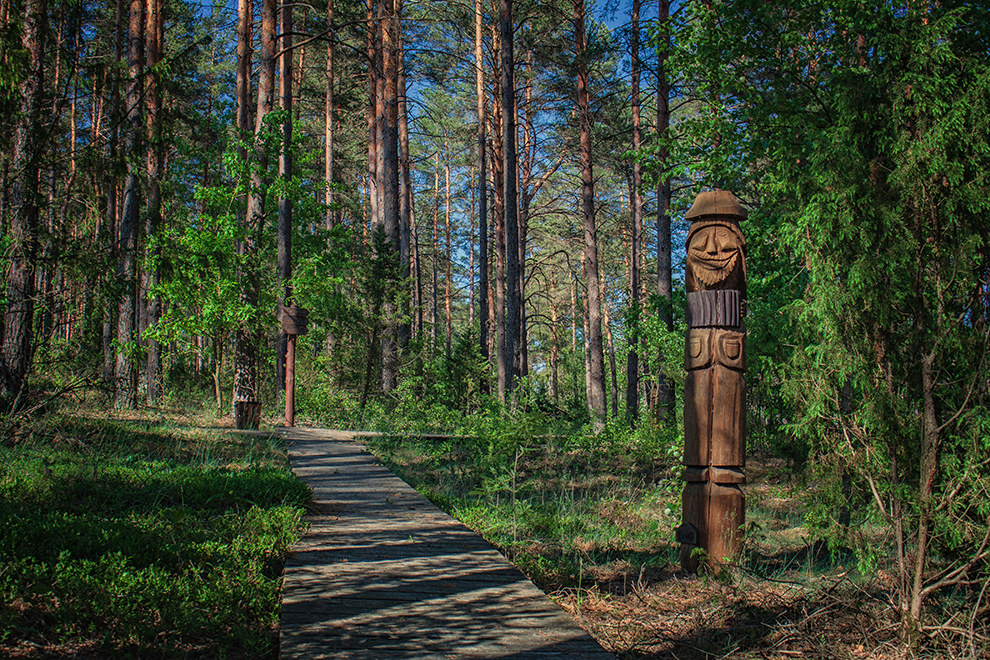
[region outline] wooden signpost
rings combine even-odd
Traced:
[[[685,218],[691,220],[687,243],[687,264],[685,277],[688,328],[685,350],[686,381],[684,386],[685,466],[682,500],[682,524],[676,531],[682,568],[695,573],[699,565],[699,547],[710,566],[716,566],[739,551],[741,542],[741,528],[745,521],[745,499],[738,485],[744,483],[746,420],[745,400],[746,336],[744,321],[746,293],[745,239],[738,225],[748,214],[730,191],[700,193]]]
[[[285,379],[285,426],[294,427],[294,386],[295,382],[294,373],[295,352],[296,336],[308,334],[308,310],[294,305],[279,307],[278,315],[283,333],[287,336]]]

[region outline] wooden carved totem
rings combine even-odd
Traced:
[[[745,381],[746,357],[744,316],[746,295],[745,239],[738,225],[748,214],[730,191],[700,193],[685,217],[691,221],[686,247],[687,334],[685,352],[686,381],[684,386],[685,466],[682,502],[682,524],[677,530],[676,539],[681,545],[681,564],[686,571],[695,572],[699,566],[695,548],[703,548],[710,565],[716,565],[739,550],[741,539],[740,529],[745,521],[745,500],[739,485],[745,482]]]

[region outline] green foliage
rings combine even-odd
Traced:
[[[1,630],[0,643],[94,644],[102,657],[136,656],[184,657],[191,647],[210,657],[241,654],[266,658],[272,653],[268,633],[277,623],[278,576],[287,547],[298,538],[303,503],[309,498],[308,488],[292,476],[273,441],[241,437],[196,439],[170,428],[147,430],[127,425],[59,417],[54,437],[44,429],[31,442],[4,449],[0,482],[0,523],[5,531],[0,547]]]
[[[953,568],[965,569],[986,529],[986,519],[971,515],[985,490],[976,438],[987,414],[983,395],[988,381],[986,284],[988,276],[987,173],[990,162],[990,59],[980,22],[985,10],[962,3],[864,6],[842,0],[811,4],[796,0],[784,3],[693,3],[684,15],[672,64],[691,82],[696,112],[678,126],[679,158],[701,184],[733,188],[755,205],[745,231],[753,237],[761,275],[753,278],[751,316],[757,352],[750,352],[760,410],[771,424],[783,422],[795,441],[777,449],[797,461],[810,449],[813,473],[823,484],[809,518],[819,533],[858,549],[866,566],[898,552],[900,609],[908,642],[916,645],[926,587]],[[887,553],[849,531],[879,524],[886,531]],[[922,568],[917,578],[906,574],[908,561]],[[842,512],[853,524],[836,522]]]

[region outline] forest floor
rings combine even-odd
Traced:
[[[679,519],[679,468],[601,447],[561,446],[519,451],[499,468],[486,460],[472,462],[470,442],[383,438],[368,440],[369,448],[408,482],[491,541],[620,660],[779,660],[788,659],[897,660],[910,657],[899,640],[899,624],[892,603],[891,575],[879,569],[864,576],[851,552],[831,553],[823,543],[810,541],[804,515],[815,489],[778,458],[754,457],[746,467],[747,528],[743,557],[719,574],[689,575],[680,568],[672,531]],[[919,658],[990,658],[990,647],[978,648],[957,624],[931,630]]]
[[[899,640],[889,575],[880,570],[863,575],[850,553],[835,555],[809,537],[804,518],[816,491],[796,470],[775,458],[753,455],[746,469],[747,529],[743,558],[719,575],[689,575],[680,569],[672,534],[680,516],[680,467],[661,446],[649,446],[634,438],[535,436],[523,431],[494,438],[462,438],[404,435],[361,439],[385,464],[434,502],[485,536],[620,660],[770,660],[787,659],[898,660],[907,656]],[[150,527],[174,535],[178,526],[218,527],[216,520],[234,521],[239,501],[259,501],[259,494],[245,492],[227,502],[204,499],[201,507],[192,502],[188,483],[198,472],[225,480],[267,464],[278,450],[264,442],[233,442],[223,433],[230,420],[184,413],[139,415],[106,425],[93,410],[71,411],[22,427],[34,440],[13,431],[2,453],[10,493],[35,493],[34,509],[50,494],[40,510],[69,509],[65,488],[52,488],[54,478],[62,479],[100,501],[100,523],[108,502],[120,499],[124,518],[136,502],[146,509]],[[928,632],[921,658],[990,658],[990,644],[977,645],[968,620],[953,620],[951,612]],[[20,641],[49,638],[36,622],[9,608],[0,614],[0,657],[21,646]],[[251,635],[224,643],[231,658],[239,656],[244,645],[265,647],[274,610],[266,607],[273,595],[258,594]],[[52,648],[66,653],[82,640],[79,657],[89,656],[85,646],[90,636],[68,622]],[[159,623],[143,621],[138,611],[116,614],[115,627],[132,617],[135,637],[158,628]],[[57,559],[61,546],[30,542],[25,531],[19,562],[45,548]],[[134,488],[104,492],[107,474],[126,481],[134,470]],[[178,509],[163,495],[174,485],[184,491],[184,505]],[[262,497],[281,504],[291,485],[287,481]],[[21,581],[0,570],[8,597]],[[28,568],[55,565],[47,555],[30,560]],[[122,545],[118,553],[129,562],[144,561]],[[188,435],[186,428],[200,428],[210,441]],[[48,657],[35,644],[25,657]],[[292,516],[285,515],[286,535],[292,532]],[[261,548],[257,565],[262,566],[269,551]],[[8,603],[30,600],[26,591]],[[150,638],[144,641],[150,649],[163,641]],[[147,485],[148,473],[163,482]],[[231,575],[249,575],[253,570],[239,569]],[[176,636],[176,645],[189,643],[183,635]],[[72,438],[72,443],[51,441],[60,437]],[[153,611],[176,605],[162,602]]]

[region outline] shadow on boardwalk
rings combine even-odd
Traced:
[[[482,538],[432,505],[351,440],[354,434],[308,429],[285,429],[294,471],[313,488],[314,512],[309,518],[311,529],[293,551],[286,563],[281,628],[281,658],[316,658],[467,658],[516,659],[565,658],[596,660],[613,659],[593,639]]]

